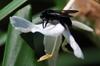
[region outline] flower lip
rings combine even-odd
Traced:
[[[32,31],[33,33],[36,32],[36,31],[48,36],[57,36],[61,34],[62,34],[65,29],[64,28],[61,24],[53,25],[49,23],[44,29],[42,26],[42,24],[38,25],[37,26],[36,24],[37,28],[33,28]]]

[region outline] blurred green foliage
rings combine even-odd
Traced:
[[[60,10],[63,9],[64,5],[66,5],[66,4],[68,0],[0,0],[0,66],[48,66],[47,63],[47,61],[39,62],[37,62],[37,54],[40,53],[44,54],[42,50],[43,50],[43,47],[42,40],[40,40],[44,37],[40,34],[33,34],[36,36],[32,36],[34,35],[29,33],[27,34],[22,34],[22,37],[19,33],[19,32],[14,29],[10,24],[9,17],[16,15],[22,17],[31,21],[32,21],[33,18],[34,20],[34,16],[44,10],[44,9],[53,8]],[[98,37],[94,34],[88,32],[77,30],[73,28],[74,29],[71,29],[72,34],[73,34],[80,46],[82,48],[85,55],[85,59],[84,60],[78,59],[73,56],[73,54],[62,52],[64,51],[60,50],[60,54],[58,58],[57,65],[58,66],[76,66],[74,65],[83,66],[88,66],[90,65],[95,66],[99,66],[100,64],[100,37],[96,38]],[[35,45],[35,50],[34,48]],[[5,51],[4,49],[5,46]]]

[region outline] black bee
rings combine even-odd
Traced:
[[[65,29],[67,24],[68,27],[72,25],[72,23],[70,19],[71,16],[72,18],[72,16],[68,14],[73,13],[79,12],[75,10],[64,10],[61,12],[56,11],[58,10],[46,10],[44,11],[43,11],[41,15],[40,16],[40,17],[43,21],[43,28],[45,28],[48,22],[50,22],[51,19],[51,22],[55,22],[52,20],[58,20],[58,22],[60,22],[64,27]],[[44,23],[45,21],[45,25]]]

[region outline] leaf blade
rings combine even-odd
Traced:
[[[2,9],[0,11],[0,20],[1,20],[5,17],[10,13],[12,12],[17,8],[27,1],[28,0],[14,0]]]

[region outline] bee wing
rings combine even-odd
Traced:
[[[76,10],[64,10],[61,12],[66,13],[70,14],[68,13],[75,13],[79,11]]]
[[[72,13],[75,13],[79,11],[76,10],[63,10],[62,13],[63,15],[67,15],[67,17],[74,17],[70,14]]]

